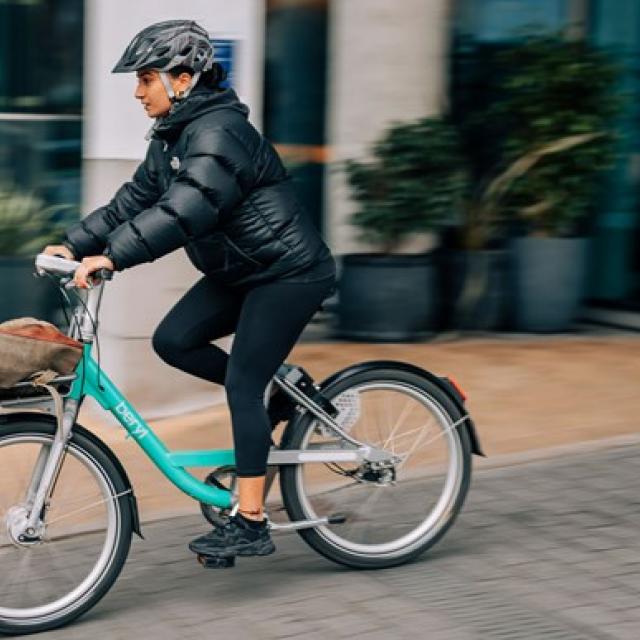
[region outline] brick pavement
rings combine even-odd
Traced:
[[[560,455],[551,459],[477,470],[464,512],[450,532],[431,552],[412,564],[377,572],[356,572],[339,567],[313,553],[294,533],[277,536],[278,553],[265,559],[241,559],[234,570],[203,570],[185,547],[188,540],[203,530],[203,518],[194,515],[169,519],[145,525],[146,541],[135,540],[128,564],[115,588],[94,610],[72,626],[39,637],[73,639],[144,639],[232,637],[245,639],[300,638],[310,639],[345,638],[355,639],[424,638],[431,640],[555,639],[636,640],[640,635],[640,545],[638,541],[640,502],[637,485],[640,468],[640,443],[606,447],[585,453]]]

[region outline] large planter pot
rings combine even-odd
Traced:
[[[34,277],[34,259],[30,257],[0,257],[0,322],[14,318],[26,316],[34,317],[56,323],[60,321],[60,296],[54,284],[46,278],[40,278]]]
[[[343,257],[341,277],[339,282],[338,333],[341,337],[372,341],[415,341],[429,336],[435,331],[436,287],[436,271],[432,253],[391,255],[375,254],[348,254]]]
[[[507,322],[508,300],[508,255],[506,250],[495,250],[471,251],[449,250],[444,253],[441,259],[443,296],[443,312],[441,319],[443,329],[489,331],[505,329]]]
[[[586,259],[587,241],[583,238],[547,238],[527,237],[514,240],[513,247],[514,275],[514,315],[515,328],[520,331],[535,332],[557,332],[566,331],[576,316],[583,295],[586,275]]]

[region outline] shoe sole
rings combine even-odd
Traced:
[[[209,548],[205,549],[196,549],[189,545],[189,549],[197,555],[214,558],[225,558],[237,556],[247,557],[252,556],[266,556],[275,552],[276,548],[273,541],[269,540],[264,542],[258,547],[235,546],[227,547],[216,552]]]

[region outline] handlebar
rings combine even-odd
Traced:
[[[81,263],[57,256],[53,256],[40,253],[36,258],[35,263],[37,275],[44,276],[48,273],[58,276],[65,276],[72,278],[75,272]],[[103,268],[91,274],[92,278],[96,278],[100,280],[111,280],[113,277],[113,272]]]

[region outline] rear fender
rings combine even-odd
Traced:
[[[320,383],[321,390],[329,387],[345,378],[357,373],[382,368],[393,369],[411,373],[427,379],[445,393],[451,400],[460,412],[461,416],[466,416],[465,420],[459,424],[459,429],[465,429],[469,437],[473,453],[480,456],[485,456],[481,449],[475,426],[465,407],[464,398],[448,378],[438,376],[413,364],[397,361],[381,361],[367,361],[350,366],[331,375]]]

